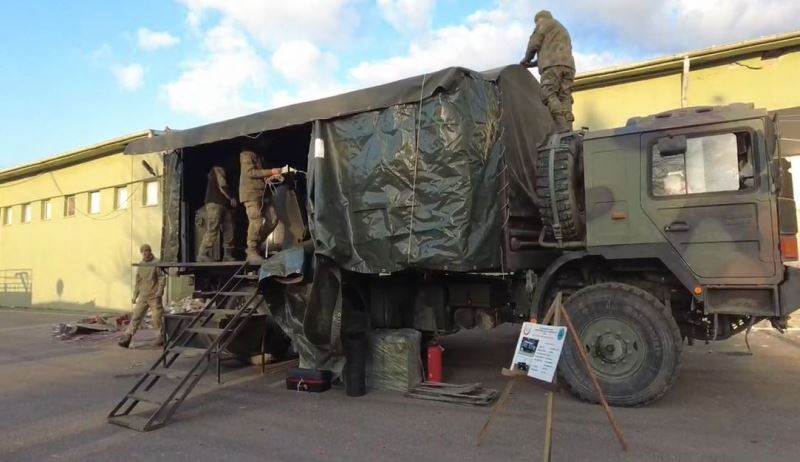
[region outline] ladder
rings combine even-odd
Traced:
[[[179,327],[177,333],[168,340],[161,355],[119,402],[107,416],[110,423],[142,432],[153,430],[163,427],[194,388],[212,363],[212,358],[217,360],[217,376],[219,382],[219,364],[220,354],[236,336],[256,309],[262,300],[261,294],[257,291],[253,293],[237,291],[242,282],[253,278],[246,274],[247,264],[243,264],[204,305],[202,309],[187,323]],[[248,296],[247,301],[235,309],[220,308],[230,296]],[[200,348],[189,346],[198,334],[209,335],[212,340],[206,348]],[[209,326],[210,321],[218,314],[233,316],[222,328]],[[194,358],[189,369],[175,367],[178,358]],[[142,402],[150,408],[141,413],[131,414]]]

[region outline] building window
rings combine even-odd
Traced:
[[[75,216],[76,210],[76,199],[75,195],[65,196],[65,200],[64,215],[66,217],[71,217]]]
[[[43,201],[42,202],[42,219],[43,221],[47,221],[52,219],[52,214],[53,210],[52,205],[52,201],[48,199]]]
[[[686,153],[667,156],[661,156],[657,144],[652,147],[652,185],[653,195],[659,197],[753,189],[754,179],[750,133],[742,132],[695,137],[686,139]]]
[[[144,196],[144,206],[151,206],[158,205],[159,201],[159,192],[158,181],[145,181]]]
[[[128,186],[124,186],[122,187],[117,187],[115,191],[115,202],[114,206],[116,210],[127,209],[128,207],[129,199]]]
[[[11,225],[13,221],[13,208],[11,207],[7,207],[3,209],[3,225]]]
[[[23,204],[22,207],[22,222],[25,223],[31,223],[32,221],[32,206],[29,202],[28,204]]]
[[[89,214],[99,214],[101,211],[101,196],[100,191],[94,191],[89,193]]]

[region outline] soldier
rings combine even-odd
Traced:
[[[519,64],[529,67],[538,66],[541,79],[541,86],[540,91],[543,102],[547,105],[556,124],[556,131],[561,132],[571,131],[574,118],[572,111],[572,87],[575,75],[575,66],[572,50],[570,35],[563,25],[553,18],[552,14],[546,10],[542,10],[535,15],[535,30],[530,37],[525,56]],[[534,59],[538,53],[538,61]]]
[[[220,166],[213,166],[209,172],[205,198],[206,222],[206,229],[197,258],[198,262],[209,262],[214,260],[211,256],[212,251],[217,245],[221,226],[222,229],[224,254],[223,261],[236,261],[233,255],[234,243],[233,216],[232,212],[239,204],[230,192],[226,177],[226,171]]]
[[[247,234],[246,260],[252,264],[259,264],[265,260],[258,252],[262,237],[262,229],[266,218],[266,230],[264,236],[269,235],[277,225],[277,219],[272,202],[271,193],[267,191],[267,183],[269,178],[278,177],[281,173],[281,169],[264,169],[260,158],[254,151],[245,150],[240,153],[240,163],[241,167],[239,189],[239,198],[245,207],[249,222]]]
[[[165,286],[165,278],[160,268],[153,266],[140,266],[137,271],[132,302],[135,304],[130,322],[125,334],[118,344],[124,348],[128,347],[134,334],[138,329],[149,307],[154,327],[159,330],[158,337],[153,346],[162,346],[164,341],[164,335],[162,319],[162,313],[163,309],[162,298]],[[143,244],[140,249],[142,256],[142,263],[155,263],[157,261],[149,244]]]

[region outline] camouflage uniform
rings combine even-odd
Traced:
[[[146,313],[148,308],[150,309],[154,328],[158,329],[163,336],[163,328],[162,317],[163,309],[162,298],[164,291],[166,281],[163,273],[160,268],[152,266],[142,266],[137,269],[134,291],[134,300],[136,303],[133,311],[131,320],[126,332],[127,336],[132,336],[138,329]],[[154,258],[148,261],[143,260],[142,263],[154,263],[158,261]]]
[[[521,64],[532,64],[534,58],[538,53],[538,66],[541,78],[540,89],[541,98],[548,107],[555,122],[558,131],[565,131],[570,130],[574,119],[572,112],[572,90],[575,74],[575,66],[569,33],[563,25],[552,17],[550,12],[543,10],[536,14],[536,27],[530,38],[526,52]]]
[[[236,201],[232,198],[226,196],[231,196],[227,193],[228,187],[224,169],[219,166],[214,166],[209,173],[205,202],[206,220],[206,228],[198,255],[198,261],[212,261],[210,255],[217,244],[221,228],[223,238],[224,260],[233,260],[234,235],[232,207],[236,207]]]
[[[260,158],[255,152],[246,150],[240,153],[240,162],[241,168],[239,188],[239,199],[245,207],[249,223],[247,233],[247,251],[249,261],[254,253],[257,255],[260,242],[277,226],[277,217],[274,210],[271,192],[267,191],[266,179],[274,174],[274,170],[263,168]]]

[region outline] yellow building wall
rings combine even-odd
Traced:
[[[154,155],[131,157],[118,153],[9,181],[0,184],[0,210],[12,209],[13,221],[10,225],[0,225],[0,306],[23,306],[57,308],[75,308],[95,310],[126,310],[131,308],[133,273],[131,263],[140,260],[139,247],[142,243],[150,243],[156,253],[160,247],[162,218],[160,189],[158,205],[144,206],[144,180],[157,180],[160,188],[160,178],[155,178],[142,167],[141,160],[147,160],[160,174],[162,170],[160,156]],[[129,202],[127,209],[115,209],[115,187],[128,186]],[[89,214],[89,191],[100,191],[101,206],[99,214]],[[65,199],[67,195],[76,195],[76,214],[71,217],[65,217]],[[53,205],[53,217],[47,221],[43,220],[42,203],[49,198]],[[22,204],[32,204],[32,223],[22,223]],[[19,282],[24,272],[29,272],[30,284],[10,285],[9,281]]]

